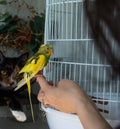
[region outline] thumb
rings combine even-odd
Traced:
[[[45,93],[40,90],[38,94],[37,99],[41,102],[42,102],[45,96]]]
[[[37,75],[36,78],[36,80],[39,84],[42,89],[43,90],[49,89],[48,88],[50,85],[49,84],[43,76],[39,75]]]

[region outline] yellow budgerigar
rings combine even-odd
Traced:
[[[42,44],[37,52],[29,59],[27,61],[23,68],[20,70],[19,74],[23,73],[24,78],[19,82],[18,83],[16,88],[14,89],[17,90],[23,86],[23,85],[27,83],[29,97],[31,109],[32,116],[33,122],[34,120],[34,116],[32,104],[31,97],[31,92],[30,79],[32,78],[41,70],[46,66],[50,58],[50,57],[53,53],[53,47],[51,45],[47,44]]]

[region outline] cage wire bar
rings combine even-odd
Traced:
[[[75,81],[80,85],[81,85],[86,92],[91,96],[92,96],[93,100],[100,109],[101,113],[106,119],[119,120],[120,120],[120,111],[119,113],[120,105],[120,79],[119,77],[114,80],[112,80],[110,74],[112,73],[111,66],[107,63],[106,59],[102,60],[102,57],[96,49],[94,45],[94,40],[92,36],[91,37],[91,33],[87,19],[85,15],[84,9],[84,5],[82,0],[46,0],[46,10],[45,33],[45,42],[54,46],[54,54],[48,64],[44,71],[45,76],[49,80],[53,80],[55,83],[64,78],[71,79]],[[110,35],[106,28],[103,29],[106,29],[106,35],[112,40]],[[113,40],[113,50],[118,48],[116,47]],[[102,104],[99,103],[101,102]]]

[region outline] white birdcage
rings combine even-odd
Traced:
[[[54,54],[49,62],[49,63],[45,69],[44,73],[47,79],[48,80],[52,80],[55,82],[65,78],[75,80],[78,84],[82,86],[85,91],[91,96],[96,104],[100,110],[102,115],[107,119],[120,121],[120,111],[119,113],[120,105],[120,78],[113,80],[110,78],[111,66],[107,64],[105,60],[103,61],[101,56],[94,46],[94,40],[91,36],[91,34],[89,26],[87,19],[85,15],[83,1],[81,0],[46,0],[46,12],[45,35],[45,42],[54,46]],[[115,47],[114,42],[113,40],[113,47]]]

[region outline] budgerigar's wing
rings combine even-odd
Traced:
[[[27,80],[22,79],[22,80],[18,82],[17,87],[14,89],[15,91],[19,89],[28,82],[27,81]],[[32,75],[29,79],[31,80],[33,76]]]
[[[33,70],[34,66],[38,60],[40,60],[42,64],[42,56],[43,56],[45,55],[40,55],[40,53],[37,53],[29,59],[27,61],[23,68],[21,69],[19,73],[24,73],[24,72],[28,73]]]
[[[28,74],[29,72],[29,80],[35,76],[35,74],[36,74],[41,70],[43,69],[45,65],[47,60],[45,56],[46,55],[39,55],[39,58],[36,59],[34,63],[34,61],[31,61],[31,65],[29,62],[29,64],[24,66],[22,70],[22,72],[26,73],[26,70]],[[22,80],[18,82],[17,86],[14,90],[16,91],[17,90],[27,83],[27,80],[23,79]],[[29,71],[28,69],[29,67]]]

